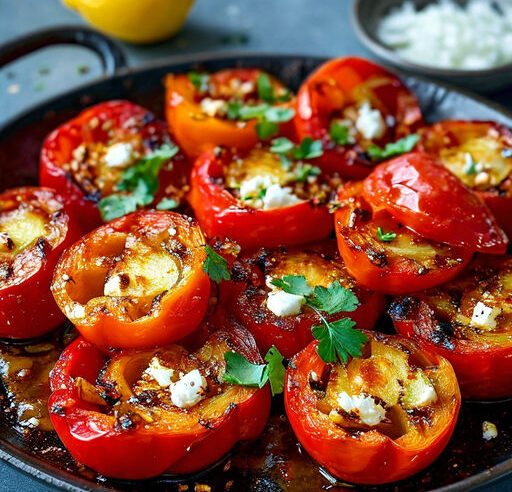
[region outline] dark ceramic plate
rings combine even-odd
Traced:
[[[187,481],[165,476],[141,482],[125,482],[108,480],[76,465],[52,434],[26,439],[12,429],[4,413],[0,414],[0,457],[22,470],[55,486],[74,491],[93,490],[143,490],[168,491],[179,490],[179,484],[188,483],[188,491],[208,489],[195,488],[197,484],[209,484],[213,490],[275,491],[354,490],[352,486],[333,483],[299,449],[283,413],[282,402],[276,399],[268,427],[260,440],[246,448],[238,448],[221,463],[200,475],[192,477]],[[38,155],[43,138],[49,131],[87,106],[108,99],[125,98],[148,107],[162,115],[163,101],[162,77],[167,73],[203,69],[212,71],[235,66],[256,66],[271,72],[295,90],[308,73],[325,59],[320,58],[284,55],[254,55],[240,54],[228,56],[206,54],[178,58],[138,70],[120,69],[116,75],[73,91],[33,108],[0,129],[0,183],[3,188],[37,183]],[[385,492],[396,490],[407,491],[457,491],[471,489],[512,472],[512,401],[497,403],[464,403],[454,436],[441,457],[426,470],[397,484],[377,487],[357,487],[357,490]],[[427,120],[433,121],[445,118],[490,119],[512,126],[512,115],[486,101],[444,86],[413,77],[403,77],[405,81],[417,95]],[[484,419],[498,424],[499,437],[489,442],[483,441],[481,426]],[[119,54],[113,65],[119,67],[123,59]],[[26,44],[17,47],[19,53],[27,51]],[[98,48],[97,43],[91,43],[93,50]]]

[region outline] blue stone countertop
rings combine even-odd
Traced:
[[[166,42],[149,46],[121,44],[130,66],[139,66],[152,61],[183,54],[207,51],[227,52],[231,51],[274,52],[328,56],[353,55],[372,56],[357,40],[350,22],[350,0],[257,0],[197,0],[183,29],[176,37]],[[101,64],[96,55],[83,48],[66,46],[45,48],[7,66],[0,70],[0,124],[37,102],[101,76]],[[86,25],[78,15],[62,6],[58,0],[0,0],[0,45],[16,37],[44,28],[66,25]],[[52,488],[0,462],[0,492],[17,492],[24,491],[47,492]],[[492,492],[512,491],[512,478],[480,489]],[[494,96],[497,101],[510,104],[512,100],[506,93]]]

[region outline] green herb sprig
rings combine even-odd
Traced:
[[[390,242],[394,240],[397,236],[397,234],[393,232],[383,232],[382,228],[379,226],[377,229],[377,237],[380,241],[385,242]]]
[[[373,160],[377,162],[412,151],[419,139],[418,134],[412,134],[395,142],[388,143],[384,148],[382,148],[376,145],[371,145],[368,149],[368,153]]]
[[[227,260],[215,251],[210,245],[205,246],[206,255],[207,253],[206,259],[203,265],[203,271],[208,274],[209,277],[217,283],[219,283],[223,280],[230,280],[231,276]]]
[[[321,140],[314,140],[308,136],[304,138],[299,145],[295,145],[292,141],[284,137],[280,137],[272,140],[270,148],[270,151],[279,155],[281,164],[285,170],[291,169],[292,159],[299,160],[303,160],[312,159],[323,155],[323,149]],[[307,166],[303,165],[298,173],[297,181],[305,181],[310,176],[318,176],[321,172],[320,168],[308,164]]]
[[[107,222],[127,214],[135,211],[140,207],[148,205],[154,200],[154,196],[158,189],[159,185],[158,175],[163,165],[169,160],[176,155],[179,149],[175,144],[164,144],[158,149],[143,157],[133,165],[124,170],[116,187],[123,193],[115,193],[101,199],[98,204],[99,210],[104,221]]]
[[[317,352],[324,362],[334,362],[338,359],[346,363],[349,355],[355,357],[360,356],[362,347],[367,340],[366,336],[359,331],[354,329],[355,323],[349,318],[345,318],[332,322],[328,322],[323,313],[329,315],[341,312],[351,312],[355,310],[359,303],[352,291],[343,287],[337,280],[327,287],[319,286],[312,288],[308,285],[304,276],[284,276],[283,278],[272,280],[272,284],[288,293],[305,297],[305,304],[315,311],[322,324],[312,326],[313,336],[319,341]]]

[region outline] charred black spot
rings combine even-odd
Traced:
[[[101,194],[99,190],[94,190],[86,195],[85,198],[85,199],[94,203],[98,203],[99,202],[101,198]]]
[[[425,275],[429,272],[429,268],[428,268],[424,266],[420,266],[417,271],[417,275]]]
[[[11,266],[7,264],[0,264],[0,279],[3,280],[7,280],[9,277],[13,275],[13,271],[12,266]]]
[[[155,116],[153,113],[149,112],[142,117],[142,121],[141,119],[143,125],[146,125],[155,120]]]
[[[45,238],[39,237],[36,243],[37,250],[38,250],[41,257],[41,258],[45,258],[46,256],[46,249],[50,247],[49,243],[47,242]]]
[[[372,216],[371,212],[367,210],[360,208],[355,208],[351,213],[349,219],[348,227],[352,228],[355,227],[358,222],[366,222],[370,220]]]
[[[65,416],[65,411],[64,407],[61,406],[56,404],[51,407],[51,413],[61,416]]]
[[[123,273],[119,275],[120,282],[120,286],[122,289],[126,289],[129,286],[130,282],[130,278],[127,274]]]
[[[221,177],[210,176],[210,181],[212,184],[223,185],[224,181],[224,179],[221,175]]]
[[[130,399],[130,402],[143,404],[149,406],[157,406],[160,401],[158,396],[158,392],[154,390],[144,390],[137,395],[133,395]]]
[[[366,254],[369,259],[371,263],[380,268],[384,268],[388,265],[388,261],[387,256],[384,252],[379,252],[372,248],[368,248],[366,251]]]
[[[454,335],[454,329],[452,323],[448,321],[438,321],[438,324],[430,334],[430,338],[433,343],[449,350],[453,350],[454,348],[453,342],[450,340]]]
[[[388,311],[390,316],[395,320],[405,320],[410,318],[413,311],[416,309],[418,302],[417,298],[408,296],[395,301],[391,305]]]
[[[198,422],[200,425],[208,429],[213,429],[214,427],[214,426],[210,420],[204,420],[200,418]]]
[[[231,272],[231,279],[235,282],[245,282],[249,281],[249,277],[248,273],[243,264],[236,260],[233,264]]]
[[[363,152],[358,152],[357,156],[359,160],[368,161],[366,162],[370,161],[371,163],[371,158],[369,154],[367,152],[361,151]]]

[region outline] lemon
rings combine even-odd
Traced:
[[[99,30],[122,40],[134,43],[148,43],[160,41],[176,34],[182,26],[194,0],[62,0],[65,5],[77,11],[91,24]]]

